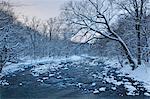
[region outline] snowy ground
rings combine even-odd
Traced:
[[[9,86],[13,85],[11,81],[11,75],[13,79],[13,77],[17,76],[17,72],[19,74],[18,76],[20,77],[20,72],[24,76],[31,74],[36,81],[41,83],[42,84],[51,84],[63,87],[66,86],[75,86],[82,90],[83,92],[88,93],[100,94],[105,93],[113,93],[121,96],[132,95],[130,96],[141,95],[150,96],[150,65],[148,64],[144,64],[140,66],[140,67],[133,71],[131,69],[128,65],[124,65],[124,67],[121,67],[119,63],[116,59],[112,59],[93,57],[85,55],[81,55],[83,56],[73,56],[66,58],[67,57],[53,58],[45,58],[34,60],[25,60],[24,62],[16,64],[12,64],[8,63],[6,67],[3,68],[0,82],[1,86]],[[19,81],[19,86],[20,86],[24,85],[24,82]]]

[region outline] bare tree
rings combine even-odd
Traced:
[[[70,22],[71,24],[79,26],[77,34],[78,33],[84,33],[84,35],[88,35],[86,34],[91,33],[93,36],[88,39],[86,43],[96,38],[97,39],[101,38],[101,37],[106,38],[110,38],[108,39],[113,40],[119,42],[123,49],[131,65],[133,70],[135,69],[137,65],[136,64],[133,59],[133,57],[129,49],[126,44],[118,34],[114,31],[113,30],[111,24],[115,21],[115,17],[117,17],[116,11],[107,0],[83,0],[85,1],[69,2],[68,4],[64,9],[64,14],[66,18],[66,20]],[[99,37],[95,36],[97,34],[102,35]]]
[[[5,65],[6,63],[6,62],[10,60],[10,55],[11,47],[10,49],[8,45],[7,47],[7,39],[8,35],[7,32],[9,31],[9,27],[13,25],[16,19],[12,10],[12,6],[7,2],[4,2],[4,1],[0,3],[0,74],[2,69]]]
[[[7,54],[8,54],[8,50],[6,46],[6,38],[4,38],[3,45],[3,46],[0,50],[0,74],[1,72],[3,67],[6,63],[8,59]]]
[[[49,37],[48,36],[47,34],[49,33],[47,33],[48,31],[48,25],[45,23],[43,23],[42,26],[42,32],[45,37]]]
[[[50,40],[52,40],[52,35],[54,35],[56,24],[57,21],[56,18],[50,18],[47,22],[48,28],[48,32]]]
[[[36,52],[36,46],[38,43],[37,37],[38,39],[37,35],[39,34],[37,32],[39,28],[40,24],[40,20],[35,17],[34,16],[31,20],[30,22],[29,20],[29,27],[31,28],[27,28],[30,30],[27,31],[30,36],[31,43],[33,48],[33,58],[37,57],[35,56]]]
[[[114,3],[118,5],[117,6],[125,13],[121,15],[128,16],[131,18],[132,18],[133,21],[131,21],[133,25],[134,24],[136,35],[137,33],[137,61],[139,65],[141,65],[142,55],[142,45],[141,43],[142,31],[143,33],[142,29],[143,25],[142,27],[142,21],[146,20],[145,19],[145,16],[147,16],[149,10],[148,5],[149,7],[148,3],[149,5],[149,0],[114,0]]]
[[[64,28],[65,30],[64,26],[64,22],[61,18],[57,17],[58,18],[54,17],[56,18],[50,18],[47,22],[48,28],[48,32],[50,40],[52,40],[52,38],[56,39],[60,39],[65,37],[61,37],[64,36]]]

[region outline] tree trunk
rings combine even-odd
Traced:
[[[2,56],[0,54],[0,74],[1,72],[3,67]]]
[[[144,56],[144,58],[145,62],[149,63],[149,49],[147,48],[149,48],[147,34],[146,36],[146,32],[143,34],[145,34],[144,37],[146,42],[144,43],[146,43],[145,46],[146,47],[145,52],[141,55]]]
[[[141,35],[140,28],[140,21],[139,23],[137,19],[136,27],[137,35],[137,59],[138,65],[141,65],[141,52],[142,54],[141,49],[141,37],[140,33]]]
[[[143,13],[143,2],[144,4],[143,0],[141,0],[140,9],[139,11],[138,7],[139,9],[138,2],[135,0],[135,13],[136,15],[135,20],[136,24],[135,22],[135,27],[137,35],[137,59],[138,65],[141,65],[142,54],[141,45],[141,33],[140,29],[141,25],[141,21]]]
[[[130,51],[125,43],[121,40],[119,40],[119,42],[123,48],[125,52],[125,53],[127,56],[127,58],[132,68],[132,70],[136,69],[137,66],[133,59],[133,58]]]
[[[133,57],[129,49],[126,44],[118,34],[117,36],[117,32],[116,34],[113,30],[109,29],[109,31],[119,40],[117,40],[121,45],[123,47],[123,51],[124,50],[128,60],[132,68],[132,70],[136,69],[137,66],[133,59]]]

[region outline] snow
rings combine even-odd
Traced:
[[[40,79],[39,79],[36,81],[43,83],[44,81]]]
[[[98,88],[97,90],[96,88],[93,92],[94,94],[98,94],[99,92]]]
[[[137,82],[141,82],[143,86],[147,91],[148,92],[150,92],[150,75],[149,77],[150,73],[150,63],[148,63],[142,62],[142,66],[141,64],[138,68],[133,71],[131,67],[127,64],[126,65],[124,61],[123,66],[122,68],[117,58],[112,58],[114,59],[109,59],[105,60],[105,64],[107,64],[107,67],[111,67],[118,68],[118,71],[115,72],[120,74],[117,76],[125,76],[133,79],[139,81]],[[122,80],[126,82],[125,83],[121,82],[120,80],[120,82],[114,79],[113,76],[109,77],[105,76],[107,77],[104,78],[107,82],[112,83],[116,85],[124,84],[127,89],[128,89],[129,93],[126,94],[130,95],[134,95],[135,93],[133,92],[137,89],[133,86],[132,86],[130,82],[126,79]],[[106,75],[107,71],[108,68],[106,68],[105,73],[104,71],[103,75]],[[135,85],[137,85],[137,83],[132,84]],[[129,75],[126,75],[127,74]]]
[[[38,75],[46,73],[50,71],[55,71],[62,67],[64,67],[64,65],[61,65],[61,62],[64,62],[75,61],[73,62],[81,60],[84,58],[80,56],[73,55],[73,56],[66,58],[67,57],[55,58],[51,59],[51,58],[46,60],[49,60],[45,62],[50,62],[47,64],[41,65],[37,65],[33,68],[31,70],[31,74],[34,76],[40,76]],[[51,75],[51,73],[49,76],[55,76],[53,74]],[[65,69],[68,69],[66,66]],[[56,78],[60,78],[62,77],[58,77]],[[40,61],[43,62],[44,62],[44,61]]]
[[[83,83],[78,83],[77,85],[80,89],[82,87]]]
[[[60,58],[56,57],[47,57],[39,59],[35,59],[27,58],[29,59],[23,58],[21,59],[24,59],[24,62],[23,62],[16,64],[11,63],[13,64],[8,63],[10,64],[7,63],[7,67],[6,65],[2,70],[2,73],[3,75],[7,75],[13,73],[17,71],[24,71],[26,67],[27,68],[32,67],[35,65],[36,65],[34,69],[32,69],[33,71],[32,75],[33,74],[35,76],[39,76],[39,74],[47,72],[49,69],[54,69],[54,70],[58,68],[57,64],[61,62],[74,61],[78,61],[83,59],[83,57],[74,55],[67,58],[65,57],[58,57]],[[54,63],[51,67],[51,65],[48,66],[49,63],[51,63],[54,62]],[[41,63],[45,65],[40,65],[40,66],[36,64],[40,64],[38,63],[42,64]],[[61,66],[60,64],[59,66]]]
[[[0,80],[4,75],[0,73]]]
[[[127,73],[130,75],[128,76],[134,78],[139,81],[144,81],[146,83],[150,83],[150,75],[149,77],[150,73],[150,67],[142,65],[140,66],[135,70],[133,71],[132,72],[131,68],[127,67],[122,68],[121,70],[124,74]]]
[[[92,86],[96,86],[96,83],[92,83]]]
[[[3,86],[8,86],[9,84],[10,83],[5,80],[0,80],[0,84]]]
[[[127,91],[127,95],[133,95],[131,96],[137,95],[139,94],[134,92],[138,90],[134,87],[139,84],[137,83],[139,82],[143,84],[141,85],[148,91],[143,94],[150,97],[150,63],[144,63],[143,61],[142,65],[133,71],[131,67],[127,64],[123,63],[123,67],[121,67],[120,63],[119,63],[117,58],[107,59],[109,58],[103,57],[102,59],[106,65],[101,73],[94,73],[91,75],[93,78],[94,79],[96,78],[103,79],[103,82],[105,82],[113,84],[115,87],[111,87],[112,90],[116,90],[116,85],[117,86],[124,85]],[[49,76],[49,77],[44,77],[42,79],[38,79],[37,81],[42,82],[50,77],[52,77],[56,75],[50,72],[51,71],[56,71],[60,68],[68,69],[67,65],[64,65],[65,62],[65,64],[68,62],[75,62],[79,64],[80,64],[80,61],[88,62],[89,66],[93,66],[98,65],[97,62],[99,59],[98,57],[92,57],[85,55],[78,56],[74,55],[73,56],[67,57],[48,57],[34,60],[29,58],[30,59],[24,59],[24,61],[20,63],[16,64],[13,64],[7,63],[7,66],[2,69],[2,74],[0,74],[1,78],[6,75],[11,74],[15,76],[16,75],[12,73],[14,73],[17,71],[25,71],[26,68],[32,67],[32,69],[30,71],[33,76],[40,76],[41,74],[48,73]],[[116,68],[118,69],[114,72],[117,73],[118,78],[120,76],[128,77],[138,82],[133,83],[131,83],[128,79],[124,79],[121,81],[117,80],[114,75],[107,75],[110,69],[110,67],[112,68]],[[106,90],[106,87],[102,87],[94,90],[93,93],[95,94]],[[9,83],[5,80],[0,80],[0,84],[3,85],[9,85]],[[83,84],[81,83],[77,83],[78,88],[82,87]],[[94,61],[90,62],[90,64],[88,60],[90,58],[94,59]],[[90,85],[92,86],[96,86],[98,85],[94,82]],[[59,74],[57,77],[58,79],[61,78],[62,78]]]
[[[69,58],[68,59],[72,61],[77,61],[83,59],[81,58],[83,57],[74,55]]]
[[[134,86],[132,86],[132,85],[127,79],[123,79],[123,81],[119,81],[115,80],[113,76],[107,76],[106,76],[108,71],[109,69],[109,67],[118,68],[118,70],[114,72],[118,73],[118,76],[123,76],[128,77],[135,80],[138,81],[132,84],[135,85],[139,84],[137,82],[140,82],[141,82],[143,86],[146,90],[149,93],[145,93],[146,96],[149,96],[150,92],[150,75],[149,77],[150,73],[150,63],[147,63],[143,62],[142,65],[141,65],[136,69],[133,71],[131,67],[127,64],[125,64],[126,59],[125,62],[124,60],[123,67],[121,67],[121,65],[118,60],[117,58],[112,58],[114,59],[105,59],[105,64],[107,64],[106,68],[105,66],[105,72],[104,70],[103,75],[104,75],[107,77],[104,77],[104,81],[105,80],[109,83],[111,83],[118,86],[122,84],[123,84],[125,88],[126,88],[128,92],[127,91],[127,95],[133,95],[131,96],[138,95],[138,94],[134,92],[137,90]],[[111,88],[115,90],[117,88]]]
[[[120,68],[121,67],[119,62],[117,58],[113,58],[107,59],[109,58],[103,58],[106,60],[104,60],[106,65],[108,65],[110,67],[114,67],[117,68],[115,67]]]
[[[148,90],[146,91],[150,91],[150,75],[149,77],[150,73],[150,66],[149,68],[150,64],[144,64],[143,62],[143,64],[138,67],[138,68],[133,71],[130,67],[126,66],[121,69],[120,72],[122,72],[123,75],[128,74],[129,74],[128,77],[133,78],[133,79],[143,83],[144,87]]]
[[[133,86],[129,84],[130,85],[127,84],[123,86],[127,89],[128,92],[127,95],[135,95],[135,91],[138,90]]]
[[[20,83],[18,84],[21,86],[24,84]]]
[[[150,96],[150,93],[146,93],[148,92],[144,93],[145,96]]]
[[[111,87],[112,90],[116,90],[116,87]]]
[[[102,87],[98,89],[100,90],[98,91],[105,91],[106,89],[106,87]]]
[[[56,74],[49,74],[49,77],[52,77]]]
[[[49,64],[47,65],[37,65],[37,66],[32,68],[31,70],[31,74],[34,76],[39,76],[39,75],[50,71],[49,70],[50,66],[49,68],[50,65]]]
[[[43,77],[43,80],[45,80],[49,79],[49,77]]]
[[[98,89],[96,89],[92,92],[95,94],[97,94],[106,90],[106,87],[102,87]]]
[[[109,83],[113,83],[111,84],[118,85],[118,86],[124,83],[121,81],[119,81],[115,80],[113,76],[109,77],[106,77],[103,79]]]

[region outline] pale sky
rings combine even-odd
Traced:
[[[20,6],[14,7],[15,12],[20,15],[24,15],[29,17],[33,17],[35,16],[43,20],[45,20],[51,17],[55,17],[59,15],[60,13],[60,9],[63,4],[67,1],[70,1],[68,0],[5,0],[3,1],[8,1],[13,4],[16,5],[22,5]]]

